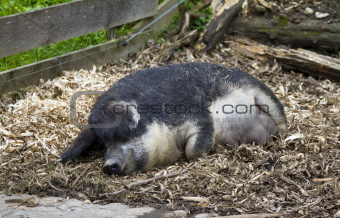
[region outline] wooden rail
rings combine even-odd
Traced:
[[[0,58],[12,55],[54,43],[101,30],[110,28],[156,15],[158,2],[157,0],[80,0],[49,7],[24,13],[4,17],[0,18],[0,26],[1,30],[0,35]]]
[[[173,10],[160,19],[157,18],[174,5],[180,1],[178,0],[167,0],[157,7],[156,16],[145,19],[136,25],[136,31],[142,28],[154,20],[158,19],[148,30],[136,36],[125,45],[121,45],[117,46],[117,40],[112,40],[108,42],[59,56],[48,59],[31,64],[6,71],[0,72],[0,95],[32,85],[37,85],[41,77],[45,80],[54,78],[61,75],[63,70],[68,70],[91,69],[93,65],[101,65],[111,61],[116,63],[123,59],[129,58],[144,47],[145,43],[148,39],[152,38],[169,25],[173,16],[178,13],[178,9]]]

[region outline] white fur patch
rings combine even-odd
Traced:
[[[145,167],[146,170],[154,166],[164,165],[175,162],[184,156],[185,148],[189,146],[189,147],[193,147],[195,140],[195,136],[199,132],[199,128],[193,123],[187,121],[181,126],[172,128],[167,125],[163,124],[165,123],[154,122],[147,126],[147,132],[142,136],[135,141],[146,150],[148,155],[148,161]]]
[[[285,117],[281,113],[279,108],[273,100],[260,89],[256,88],[245,89],[234,87],[236,88],[231,87],[231,92],[224,97],[218,98],[209,108],[211,112],[215,130],[214,135],[217,143],[227,143],[233,145],[237,145],[242,139],[243,134],[248,134],[249,127],[258,125],[255,122],[260,118],[256,117],[260,113],[267,113],[273,121],[280,132],[282,128],[283,123],[285,127]],[[259,112],[260,108],[259,106],[263,106],[263,111]]]

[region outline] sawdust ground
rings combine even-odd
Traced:
[[[99,150],[85,155],[69,164],[63,165],[56,161],[62,152],[75,138],[80,130],[71,124],[69,114],[69,101],[72,94],[78,91],[106,90],[115,82],[126,75],[137,70],[163,65],[155,62],[160,46],[150,42],[149,47],[130,60],[119,65],[106,65],[90,71],[64,71],[63,76],[50,81],[42,81],[39,87],[28,90],[23,99],[15,101],[3,97],[0,102],[1,113],[0,118],[0,189],[7,194],[25,193],[40,196],[52,196],[73,197],[98,203],[120,202],[135,206],[145,206],[166,207],[170,210],[182,209],[194,214],[201,212],[224,215],[259,213],[283,213],[290,217],[321,217],[332,216],[340,210],[340,189],[339,184],[340,160],[339,154],[340,146],[340,84],[325,80],[315,80],[304,75],[293,72],[283,71],[276,63],[272,66],[239,55],[222,43],[211,55],[195,53],[193,49],[186,49],[175,53],[174,57],[170,63],[197,62],[208,62],[229,65],[241,68],[263,81],[269,86],[284,104],[289,123],[289,132],[283,139],[261,146],[245,145],[235,148],[216,145],[211,155],[191,162],[182,161],[172,165],[124,177],[108,176],[102,173],[103,151]],[[85,122],[97,96],[82,96],[77,103],[78,122]],[[187,170],[178,176],[161,180],[142,186],[137,186],[117,195],[111,194],[126,187],[130,183],[160,175],[174,173]],[[198,197],[194,199],[186,197]]]

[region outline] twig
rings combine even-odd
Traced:
[[[36,89],[38,92],[38,93],[42,99],[42,100],[46,99],[45,96],[39,87],[36,87]]]
[[[323,198],[321,197],[319,197],[316,201],[302,206],[297,208],[296,210],[298,210],[302,208],[313,206],[319,203]]]
[[[142,185],[155,181],[167,178],[171,178],[179,175],[183,173],[184,172],[182,172],[178,173],[170,174],[158,176],[148,179],[132,183],[128,185],[127,186],[128,190],[129,189],[133,187]]]
[[[56,154],[48,147],[47,146],[35,133],[34,135],[39,141],[47,151],[56,157],[60,158],[58,157],[60,156]]]
[[[176,40],[179,38],[184,38],[182,37],[186,35],[185,34],[187,31],[189,27],[190,19],[190,14],[189,12],[185,12],[184,16],[184,20],[180,33],[177,35]]]
[[[267,156],[267,157],[255,164],[254,168],[256,168],[260,166],[261,165],[262,165],[270,159],[270,156]]]
[[[292,180],[278,173],[275,175],[279,176],[279,178],[289,184],[295,185],[298,189],[299,188],[301,193],[305,196],[309,196],[307,192],[298,184]]]
[[[294,193],[292,193],[292,196],[301,203],[304,203],[304,200],[299,197]]]
[[[185,170],[178,173],[163,175],[148,179],[132,183],[126,186],[126,188],[124,188],[115,192],[110,193],[106,193],[101,196],[109,195],[114,196],[122,193],[128,189],[130,189],[130,188],[146,184],[159,180],[167,178],[171,178],[179,175],[185,172]]]
[[[186,197],[185,196],[181,197],[181,198],[186,201],[191,201],[203,203],[209,203],[209,199],[208,198],[198,197]]]
[[[75,183],[81,178],[79,177],[82,177],[87,170],[91,167],[91,164],[88,164],[84,170],[82,172],[75,180],[72,184],[72,186],[76,184]]]
[[[47,183],[53,188],[58,191],[63,192],[63,190],[59,189],[52,185],[50,181]]]
[[[125,191],[127,190],[124,188],[120,190],[115,192],[110,193],[106,193],[103,195],[110,195],[115,196],[120,194],[124,192]]]
[[[312,181],[315,182],[329,182],[334,180],[334,178],[313,178]]]
[[[225,218],[258,218],[275,217],[279,217],[284,215],[286,214],[280,213],[261,213],[259,214],[249,214],[235,215],[225,216]]]

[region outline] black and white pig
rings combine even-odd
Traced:
[[[188,64],[171,65],[138,71],[127,76],[115,84],[106,92],[99,97],[88,120],[88,124],[97,124],[95,128],[88,128],[82,131],[73,143],[62,155],[60,161],[64,163],[76,158],[83,152],[97,143],[105,143],[106,151],[105,162],[103,166],[103,171],[110,174],[126,175],[136,171],[149,169],[156,166],[171,164],[183,157],[189,160],[199,157],[204,157],[209,153],[213,145],[217,143],[237,146],[244,143],[250,143],[263,144],[271,140],[273,135],[283,135],[287,129],[287,122],[282,105],[278,99],[266,85],[242,70],[209,63],[186,63]],[[119,118],[119,125],[107,126],[116,122]],[[117,99],[111,92],[119,95],[121,99]]]

